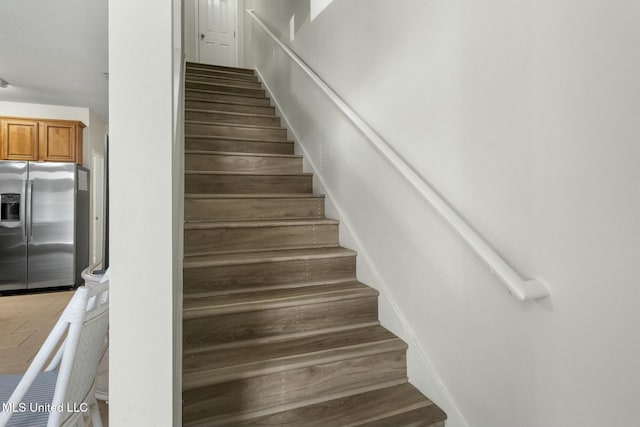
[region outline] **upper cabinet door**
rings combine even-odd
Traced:
[[[22,160],[26,161],[33,160],[38,160],[38,123],[30,120],[22,120],[5,118],[0,122],[1,132],[1,153],[2,159],[11,160]]]
[[[82,164],[83,160],[83,129],[85,125],[79,121],[18,118],[1,116],[0,121],[0,160],[44,161],[55,162],[74,162]]]
[[[44,161],[61,162],[75,162],[76,156],[77,124],[68,123],[40,122],[40,152],[39,159]]]

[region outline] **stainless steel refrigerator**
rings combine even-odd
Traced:
[[[89,253],[89,170],[71,163],[0,161],[0,291],[68,286],[78,286],[81,282],[81,271],[88,266]]]

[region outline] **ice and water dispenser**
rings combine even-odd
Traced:
[[[21,195],[16,193],[4,193],[0,195],[0,222],[11,222],[20,220],[20,203]]]

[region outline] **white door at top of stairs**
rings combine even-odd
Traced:
[[[237,0],[198,0],[198,32],[199,36],[198,51],[198,61],[202,63],[216,65],[237,67]]]

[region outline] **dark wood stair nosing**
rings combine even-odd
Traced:
[[[221,228],[223,229],[246,228],[262,228],[283,227],[317,225],[339,225],[340,221],[335,219],[327,218],[307,218],[294,220],[288,218],[284,219],[256,219],[258,220],[244,219],[239,221],[226,219],[221,221],[203,220],[192,221],[188,220],[184,221],[184,230],[215,229]]]
[[[190,170],[185,170],[185,175],[219,175],[242,176],[293,176],[297,177],[304,176],[311,176],[314,174],[305,172],[299,173],[266,173],[244,172],[222,171],[212,171]]]
[[[259,92],[264,92],[265,90],[262,86],[260,82],[246,82],[244,83],[259,84],[261,86],[256,88],[252,87],[242,86],[231,84],[217,82],[213,82],[198,80],[189,80],[189,75],[186,75],[185,78],[185,89],[201,89],[197,88],[187,87],[186,85],[191,84],[200,84],[213,86],[217,86],[227,88],[242,89],[253,90]],[[241,82],[238,80],[220,79],[230,82]],[[216,79],[217,77],[211,76],[212,79]]]
[[[277,143],[294,144],[294,141],[290,140],[282,139],[276,139],[254,138],[248,138],[231,136],[209,135],[199,135],[187,134],[185,136],[185,140],[188,139],[225,140],[241,142],[252,142]]]
[[[218,151],[198,150],[192,150],[188,149],[184,151],[186,156],[187,154],[198,155],[209,155],[228,156],[251,157],[279,158],[297,159],[301,159],[304,157],[302,155],[290,154],[283,154],[261,153],[235,152]]]
[[[233,92],[228,92],[212,90],[203,89],[195,88],[185,88],[184,97],[185,95],[185,101],[191,100],[193,99],[189,99],[189,92],[201,93],[205,94],[216,95],[232,96],[244,98],[263,99],[270,99],[266,96],[263,96],[243,93]],[[212,101],[215,98],[211,98]]]
[[[264,105],[264,106],[249,104],[245,103],[226,100],[209,99],[201,98],[196,98],[190,97],[185,94],[185,107],[188,102],[208,103],[212,103],[230,105],[237,105],[249,107],[264,108],[269,108],[275,110],[275,106],[271,105]]]
[[[247,249],[234,249],[230,250],[205,250],[194,252],[189,252],[187,256],[193,257],[194,256],[203,256],[226,255],[236,255],[246,253]],[[307,244],[284,246],[275,249],[276,250],[284,250],[288,249],[293,250],[298,250],[319,248],[323,249],[334,248],[339,248],[339,243],[328,243],[324,244]],[[273,248],[258,249],[260,250],[253,249],[252,253],[263,252],[268,252],[274,250]]]
[[[281,118],[275,115],[267,115],[252,113],[237,112],[231,111],[213,110],[201,109],[189,108],[185,108],[186,113],[190,112],[209,113],[222,114],[231,116],[252,117],[274,119],[274,118],[278,119]]]
[[[303,193],[235,193],[185,193],[185,199],[290,199],[294,200],[301,199],[325,199],[325,194]]]
[[[329,285],[334,285],[342,283],[350,283],[356,280],[355,276],[350,278],[341,278],[330,280],[320,280],[308,282],[286,283],[266,286],[262,285],[249,286],[245,285],[240,288],[231,288],[215,291],[188,291],[183,294],[184,299],[213,297],[216,296],[224,296],[244,293],[246,292],[269,291],[287,289],[291,289],[307,287]]]
[[[216,127],[222,127],[245,128],[256,129],[279,130],[286,130],[286,128],[279,126],[271,126],[259,125],[243,124],[220,122],[216,122],[197,120],[184,120],[185,127],[187,125],[200,125]]]
[[[232,80],[240,82],[260,83],[259,77],[255,75],[239,73],[235,73],[222,70],[213,70],[198,68],[188,68],[185,73],[185,77],[207,78],[211,78]]]
[[[185,105],[189,102],[199,102],[216,103],[234,105],[240,105],[249,107],[270,108],[276,108],[272,105],[259,105],[249,104],[245,102],[240,102],[241,100],[236,101],[222,100],[218,100],[214,98],[207,99],[205,98],[190,97],[187,91],[192,91],[200,93],[212,93],[214,92],[195,89],[185,89]],[[270,98],[247,96],[241,94],[221,92],[219,94],[260,99],[268,99]]]
[[[185,68],[192,67],[215,70],[220,70],[218,69],[227,70],[238,70],[237,72],[240,74],[246,74],[255,75],[255,71],[254,69],[239,67],[235,67],[219,65],[200,63],[189,61],[185,61]]]
[[[257,78],[253,79],[243,79],[236,76],[245,76],[241,74],[231,74],[222,72],[218,72],[218,74],[204,74],[191,71],[185,74],[185,81],[209,83],[215,84],[215,81],[226,81],[232,83],[252,85],[258,89],[264,89],[261,82]],[[253,76],[247,75],[247,77],[257,77]],[[252,88],[249,86],[245,86],[243,87]]]

